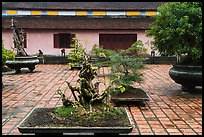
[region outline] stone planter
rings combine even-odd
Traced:
[[[35,65],[39,63],[39,61],[37,57],[38,56],[24,56],[20,57],[15,57],[15,60],[11,61],[12,60],[6,61],[5,65],[12,69],[15,69],[16,73],[20,73],[21,72],[21,68],[28,68],[30,71],[31,72],[35,69]]]
[[[72,127],[66,127],[62,125],[58,126],[52,126],[46,127],[38,126],[32,127],[28,124],[32,122],[32,117],[44,109],[51,109],[49,108],[33,108],[35,109],[31,110],[29,114],[23,119],[18,128],[21,133],[35,133],[35,135],[46,135],[50,134],[55,135],[63,135],[63,133],[83,133],[86,135],[87,133],[102,134],[117,134],[117,135],[121,133],[129,133],[131,132],[133,127],[131,126],[118,127],[117,125],[114,127],[102,127],[104,126],[98,127],[84,127],[80,126]],[[123,108],[125,111],[127,118],[128,116],[129,125],[131,125],[129,115],[127,114],[127,110]],[[42,121],[39,116],[34,118],[37,121]],[[52,125],[53,120],[50,120],[49,123],[50,124]],[[42,123],[44,123],[43,121]]]
[[[113,93],[111,93],[111,101],[116,104],[121,104],[128,103],[132,104],[136,102],[140,102],[147,101],[151,98],[149,96],[143,89],[139,88],[134,88],[130,89],[124,92],[119,94]]]
[[[182,85],[182,90],[185,91],[190,91],[196,87],[197,86],[202,86],[202,66],[195,66],[179,65],[173,65],[173,67],[169,70],[169,74],[172,79],[177,83]]]

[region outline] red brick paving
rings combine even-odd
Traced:
[[[198,89],[198,93],[191,92],[185,93],[181,91],[181,86],[177,84],[169,77],[168,72],[171,66],[172,65],[146,65],[146,69],[143,70],[144,80],[141,84],[135,83],[135,86],[142,88],[147,92],[150,97],[150,100],[145,102],[145,105],[141,106],[134,105],[130,106],[127,106],[133,127],[133,131],[128,135],[202,135],[202,95],[199,91],[203,89]],[[54,107],[62,105],[59,96],[55,91],[59,88],[66,91],[67,86],[65,81],[73,81],[72,85],[76,82],[78,71],[68,71],[66,65],[58,64],[59,65],[39,64],[33,73],[27,73],[27,70],[23,70],[23,74],[12,74],[12,73],[3,75],[2,79],[5,86],[2,91],[2,135],[21,135],[17,128],[20,122],[33,107]],[[109,69],[101,67],[100,74],[107,74]],[[108,85],[108,79],[100,78],[98,79],[103,80],[106,85],[100,85],[101,89]],[[68,92],[67,95],[71,95]]]

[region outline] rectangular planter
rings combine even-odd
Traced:
[[[118,127],[117,126],[113,127],[77,127],[57,127],[33,127],[25,126],[25,122],[29,123],[30,122],[31,114],[33,114],[37,111],[35,110],[45,109],[47,108],[35,108],[30,111],[30,112],[22,121],[19,126],[18,129],[20,132],[21,133],[35,133],[37,135],[41,134],[44,135],[52,134],[53,135],[63,135],[63,133],[86,133],[103,134],[117,134],[117,135],[121,133],[129,133],[131,132],[133,127],[132,126]],[[130,121],[130,119],[128,114],[126,108],[125,111],[127,115],[128,119],[129,123]]]
[[[129,103],[133,103],[138,102],[147,101],[151,98],[149,96],[143,89],[139,88],[133,88],[131,89],[126,91],[122,93],[117,94],[113,93],[111,95],[111,101],[114,103],[124,103],[122,102],[126,103],[128,102]]]

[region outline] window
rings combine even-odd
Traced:
[[[70,45],[73,43],[72,38],[76,37],[75,36],[75,34],[65,33],[60,33],[58,34],[54,34],[54,48],[70,48]]]

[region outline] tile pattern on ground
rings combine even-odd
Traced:
[[[168,72],[172,65],[154,65],[146,65],[146,68],[142,72],[144,76],[144,81],[140,83],[135,83],[134,87],[139,87],[144,89],[150,97],[150,100],[145,102],[143,106],[136,104],[127,106],[133,127],[133,131],[128,135],[202,135],[202,88],[191,92],[186,93],[181,91],[181,85],[177,84],[169,77]],[[31,110],[35,107],[54,107],[62,105],[61,100],[56,92],[59,88],[63,91],[67,91],[67,85],[65,81],[72,82],[73,86],[76,82],[79,71],[75,70],[73,71],[69,71],[66,65],[58,64],[38,64],[33,73],[28,73],[28,70],[24,69],[22,70],[22,74],[4,74],[2,78],[4,86],[2,90],[2,135],[18,135],[22,134],[18,130],[18,126],[21,121],[28,113]],[[100,90],[105,89],[108,85],[108,81],[106,77],[100,77],[93,81],[99,80],[105,83],[100,85]],[[111,71],[106,67],[99,69],[99,74],[107,74]],[[71,97],[70,92],[66,92],[67,96]]]

